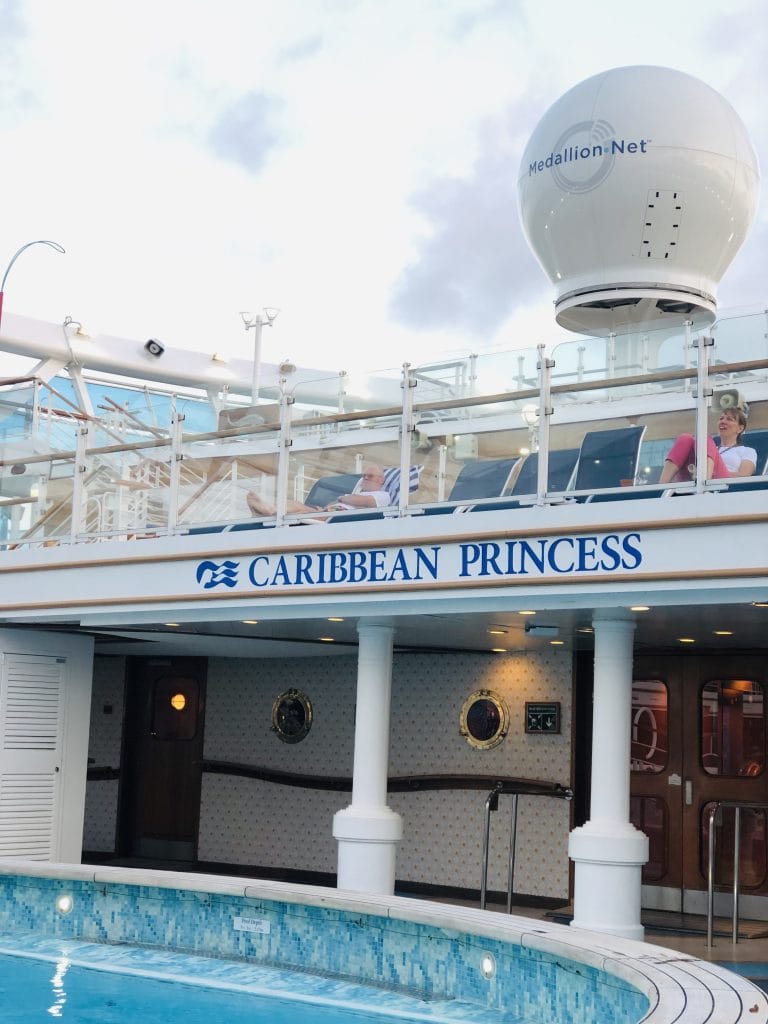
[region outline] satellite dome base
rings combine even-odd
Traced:
[[[634,332],[642,325],[650,330],[667,327],[678,327],[689,321],[697,327],[707,327],[716,320],[716,302],[713,296],[685,289],[617,285],[570,293],[559,299],[555,307],[556,321],[560,326],[577,333],[601,336]]]

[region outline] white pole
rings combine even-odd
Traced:
[[[251,403],[255,406],[258,402],[258,396],[260,388],[261,366],[261,352],[263,320],[261,314],[257,314],[256,318],[253,324],[254,330],[254,352],[252,372],[252,386]]]

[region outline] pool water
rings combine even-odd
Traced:
[[[460,1021],[475,1024],[515,1024],[523,1018],[454,1002],[427,1002],[407,995],[320,977],[160,951],[93,945],[76,950],[78,957],[95,955],[98,967],[74,960],[66,952],[56,958],[0,953],[0,1021],[4,1024],[39,1024],[59,1020],[73,1024],[307,1024],[380,1024],[396,1020],[402,1024],[456,1024]],[[145,973],[136,964],[143,963],[153,973]],[[154,972],[168,970],[168,977],[160,977]],[[110,954],[114,954],[114,969],[110,968]]]

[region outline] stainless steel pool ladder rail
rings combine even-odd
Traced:
[[[753,810],[768,810],[768,803],[739,801],[718,801],[712,805],[709,812],[707,890],[707,948],[713,945],[715,854],[715,819],[723,808],[734,808],[733,890],[732,916],[732,944],[738,943],[740,868],[740,841],[741,813],[742,809]]]
[[[503,794],[512,795],[512,800],[508,866],[506,911],[511,913],[514,884],[517,826],[518,797],[522,795],[556,797],[562,799],[571,800],[573,796],[572,790],[557,783],[539,783],[522,781],[497,781],[486,798],[484,810],[484,824],[481,865],[480,909],[486,909],[490,824],[490,814],[498,809],[499,796]]]

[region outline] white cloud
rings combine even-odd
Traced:
[[[2,248],[8,256],[32,237],[51,237],[68,248],[63,258],[41,247],[24,254],[9,279],[5,306],[13,311],[56,321],[68,313],[109,334],[164,337],[171,345],[249,351],[237,310],[275,304],[284,311],[265,341],[265,359],[289,355],[303,363],[341,368],[420,362],[439,352],[526,342],[527,333],[556,335],[548,284],[522,246],[513,202],[518,154],[540,115],[565,89],[600,69],[624,63],[668,63],[705,79],[732,99],[762,147],[768,140],[762,95],[764,46],[752,4],[732,6],[725,21],[715,0],[647,3],[621,10],[607,0],[582,3],[495,0],[266,0],[137,0],[129,6],[110,0],[8,0],[0,6],[5,32],[0,139],[4,152]],[[747,246],[722,294],[741,305],[758,286],[758,254]]]

